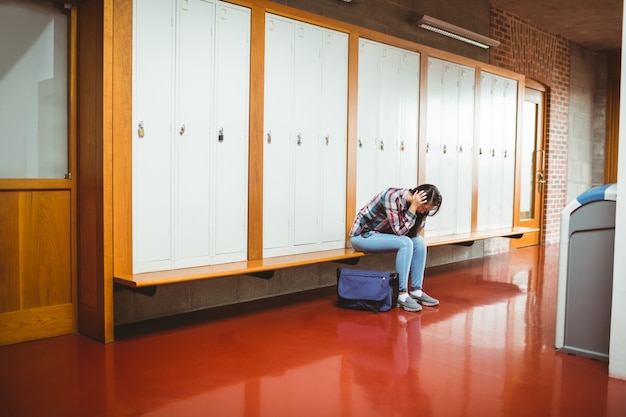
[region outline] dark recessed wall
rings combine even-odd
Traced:
[[[489,36],[490,26],[490,2],[483,0],[456,0],[452,1],[432,0],[353,0],[347,3],[342,0],[277,0],[273,2],[303,10],[337,20],[398,37],[483,62],[489,62],[489,52],[480,48],[424,30],[410,23],[413,17],[425,14],[475,32],[485,36]]]

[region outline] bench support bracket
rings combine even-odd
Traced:
[[[335,262],[342,264],[348,265],[352,265],[353,266],[358,264],[360,260],[360,257],[356,257],[354,258],[349,258],[337,260]]]
[[[267,271],[263,271],[252,273],[247,274],[247,275],[258,278],[268,280],[274,277],[275,270],[269,270]]]
[[[115,283],[114,286],[114,291],[118,291],[122,289],[123,288],[131,291],[136,293],[151,297],[155,295],[157,290],[157,286],[156,285],[141,287],[134,287],[123,285],[122,285]]]

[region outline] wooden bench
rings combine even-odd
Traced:
[[[239,275],[250,275],[262,278],[270,278],[275,270],[296,267],[325,262],[337,262],[355,264],[366,254],[350,248],[346,248],[282,256],[262,259],[188,268],[114,276],[114,283],[133,288],[147,288],[165,284]],[[498,237],[521,238],[524,233],[533,232],[539,230],[523,227],[508,228],[480,231],[450,235],[431,237],[426,238],[427,247],[432,247],[455,244],[466,246],[471,246],[475,241]]]

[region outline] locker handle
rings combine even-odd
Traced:
[[[218,132],[218,142],[222,143],[224,139],[223,128],[220,128]]]
[[[328,147],[330,140],[328,133],[325,137],[325,143]]]
[[[363,144],[362,140],[359,136],[358,143],[359,148],[362,148]]]
[[[443,146],[443,154],[447,154],[447,146],[445,143]]]
[[[384,151],[385,146],[384,139],[381,139],[380,142],[380,150],[383,151]]]
[[[405,142],[403,139],[401,142],[401,151],[405,151]]]
[[[268,131],[267,134],[267,143],[270,144],[271,144],[272,140],[272,136],[271,131]]]
[[[301,133],[298,133],[297,136],[297,145],[302,145],[302,137]]]
[[[491,152],[491,156],[494,157],[495,157],[495,148],[492,148]]]
[[[462,145],[458,145],[458,151],[459,153],[463,153],[463,147]]]
[[[426,146],[426,153],[429,153],[430,147],[430,143],[427,143]]]
[[[179,133],[180,136],[184,135],[186,128],[185,124],[182,124],[180,128]]]
[[[144,122],[143,121],[139,121],[138,126],[138,136],[139,138],[143,138],[145,134],[144,126]]]
[[[503,152],[504,159],[505,158],[507,158],[507,152],[506,148]]]

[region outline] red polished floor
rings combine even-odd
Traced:
[[[378,314],[336,309],[332,289],[276,300],[217,310],[191,316],[119,329],[116,342],[105,346],[77,334],[0,348],[0,415],[9,417],[32,416],[359,416],[504,416],[623,417],[626,413],[626,381],[608,378],[608,364],[554,351],[556,285],[558,270],[558,247],[553,245],[525,249],[427,270],[426,289],[442,301],[438,309],[426,308],[420,313],[408,313],[398,309]]]

